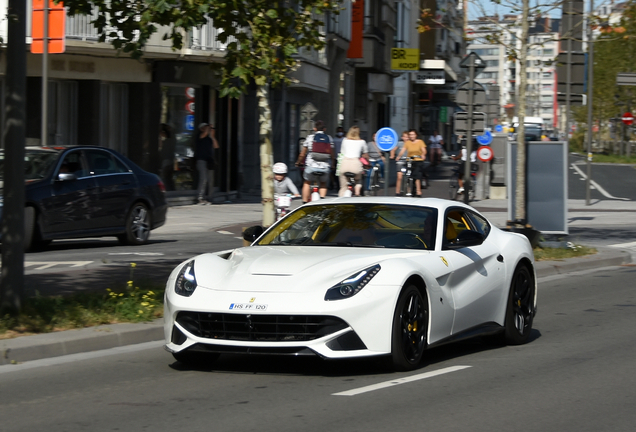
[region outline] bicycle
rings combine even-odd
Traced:
[[[380,177],[381,179],[380,165],[377,160],[370,160],[372,167],[369,174],[370,178],[370,183],[369,188],[371,196],[378,196],[381,188],[381,182]]]
[[[415,158],[411,157],[406,157],[402,169],[403,177],[402,175],[401,195],[404,196],[410,197],[414,196],[415,186],[415,180],[413,176],[413,163]]]
[[[466,189],[464,192],[459,192],[459,179],[462,175],[464,170],[464,164],[462,163],[453,168],[453,172],[449,180],[449,198],[453,200],[457,199],[457,196],[462,193],[466,193]],[[470,185],[467,192],[470,201],[474,200],[476,179],[477,167],[475,163],[471,163],[471,176]]]
[[[319,179],[314,181],[311,188],[311,192],[310,201],[316,201],[321,199],[321,197],[319,191],[320,187],[320,183],[322,183],[323,176],[329,174],[325,171],[313,171],[313,175],[315,175]]]
[[[356,174],[352,172],[346,172],[342,174],[347,178],[347,190],[344,192],[343,197],[351,197],[355,195],[355,189],[356,183],[355,178]]]

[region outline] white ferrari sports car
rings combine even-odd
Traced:
[[[164,311],[166,348],[179,362],[211,361],[224,353],[298,355],[315,355],[328,359],[386,356],[397,371],[417,368],[426,348],[478,335],[490,335],[509,344],[522,344],[528,341],[536,311],[537,291],[533,252],[527,237],[498,229],[472,207],[449,200],[393,197],[356,197],[325,199],[303,205],[269,228],[253,227],[246,229],[243,236],[252,245],[228,251],[199,255],[176,266],[167,283]]]

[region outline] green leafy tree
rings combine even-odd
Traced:
[[[188,30],[208,23],[210,18],[215,28],[219,29],[218,40],[226,45],[225,61],[221,67],[221,96],[240,97],[252,82],[256,84],[259,110],[261,178],[263,209],[263,223],[266,227],[274,222],[271,128],[271,113],[269,99],[270,87],[290,82],[289,72],[298,68],[300,64],[299,54],[304,50],[320,49],[326,44],[321,29],[325,13],[338,13],[339,6],[336,0],[64,0],[70,15],[98,12],[97,17],[93,22],[99,33],[102,41],[108,40],[115,48],[136,58],[142,57],[144,47],[152,35],[158,32],[163,33],[163,39],[171,41],[173,49],[181,49]]]

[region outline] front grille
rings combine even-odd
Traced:
[[[210,339],[239,341],[286,342],[311,341],[349,327],[344,321],[338,318],[330,316],[302,315],[264,315],[196,312],[187,312],[183,311],[178,313],[176,321],[186,330],[196,336]]]

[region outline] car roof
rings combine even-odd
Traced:
[[[472,207],[461,202],[437,198],[396,197],[387,197],[378,196],[374,197],[350,197],[326,198],[319,201],[310,202],[305,205],[341,204],[381,204],[404,205],[425,207],[436,208],[442,212],[451,207],[455,208],[460,207],[476,211]]]

